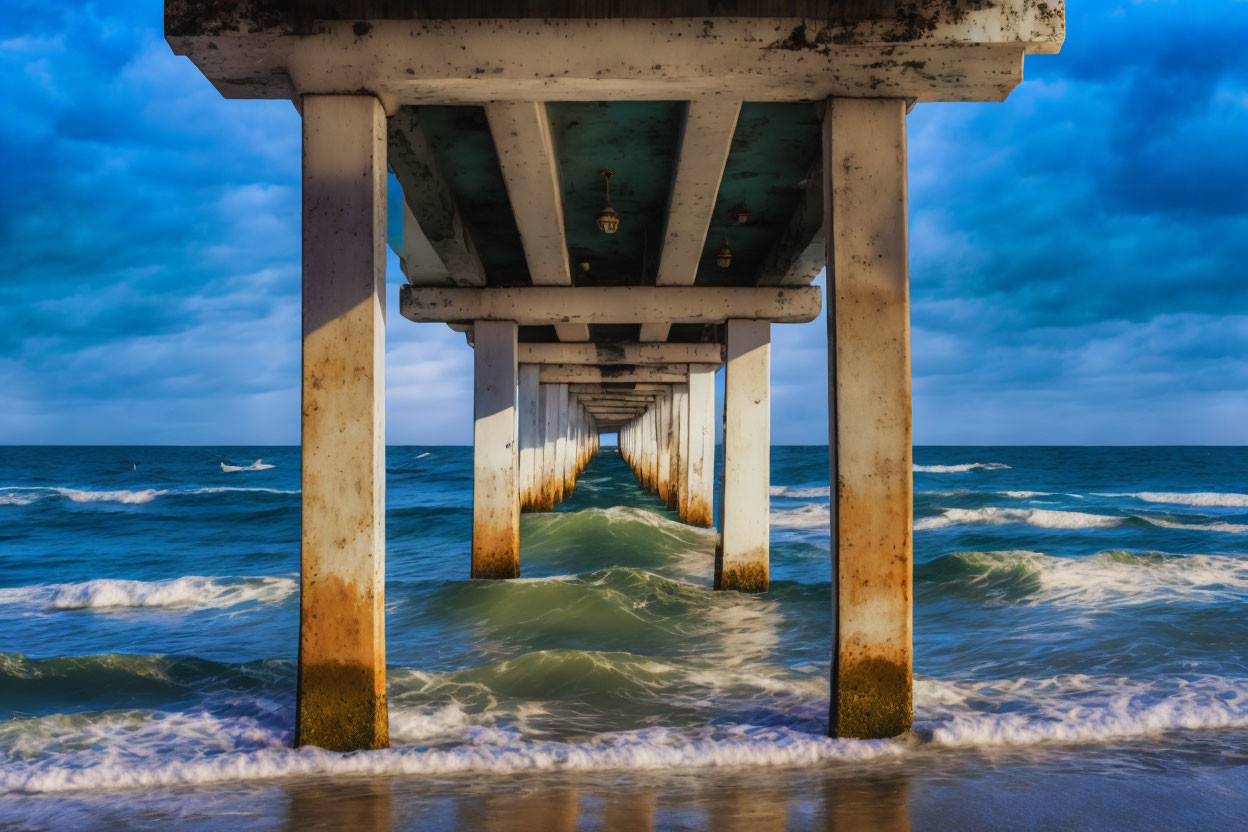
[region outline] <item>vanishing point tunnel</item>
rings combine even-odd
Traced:
[[[519,512],[548,510],[569,491],[604,433],[617,433],[624,461],[688,524],[711,525],[714,481],[715,372],[725,371],[723,491],[714,588],[761,593],[768,585],[770,326],[814,320],[824,299],[811,282],[826,265],[834,627],[830,731],[834,736],[887,737],[911,726],[912,518],[906,119],[911,107],[935,101],[1002,101],[1021,80],[1025,54],[1057,52],[1065,35],[1063,0],[370,0],[166,0],[166,38],[228,98],[288,99],[303,116],[302,578],[296,742],[343,751],[388,745],[384,628],[384,271],[387,240],[400,256],[405,276],[399,311],[411,321],[444,323],[465,334],[475,353],[472,577],[504,579],[520,575]]]

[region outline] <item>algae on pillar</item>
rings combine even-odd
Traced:
[[[715,589],[761,592],[767,590],[769,561],[770,324],[766,321],[733,319],[726,323],[723,510],[720,517],[721,537],[716,560]]]
[[[532,511],[537,507],[537,497],[538,469],[540,465],[540,439],[538,406],[539,366],[532,364],[519,365],[517,397],[518,405],[520,502],[522,511]]]
[[[836,99],[829,101],[824,122],[825,203],[831,207],[825,218],[828,272],[829,397],[834,605],[835,609],[830,732],[834,736],[874,738],[898,735],[912,724],[912,476],[906,167],[906,102],[901,99]]]
[[[688,387],[690,475],[689,498],[686,523],[709,529],[713,523],[715,467],[715,365],[691,364]]]
[[[384,347],[385,343],[386,123],[381,103],[371,95],[303,97],[303,278],[301,583],[295,745],[315,745],[339,752],[388,746],[384,627],[385,476],[384,457]]]
[[[520,573],[519,550],[519,522],[518,461],[516,427],[517,349],[517,324],[509,321],[477,321],[474,325],[474,450],[472,578],[517,578]]]

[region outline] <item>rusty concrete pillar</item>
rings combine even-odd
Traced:
[[[388,717],[385,684],[384,600],[385,503],[384,408],[386,176],[386,120],[381,104],[371,95],[303,97],[302,458],[301,585],[295,745],[314,745],[337,751],[383,748],[388,745]]]
[[[520,573],[519,544],[518,445],[516,432],[517,350],[517,324],[509,321],[475,321],[474,326],[474,439],[473,526],[471,577],[476,578],[501,579],[518,577]]]
[[[556,487],[556,470],[558,458],[557,447],[558,423],[558,396],[559,388],[557,384],[542,384],[540,392],[543,422],[542,462],[540,496],[540,510],[549,511],[557,505],[559,493]]]
[[[716,589],[760,592],[767,591],[769,558],[770,324],[766,321],[737,319],[726,322],[723,509],[720,520],[721,536],[715,571]]]
[[[714,487],[715,475],[715,365],[691,364],[688,388],[690,451],[689,467],[690,471],[689,500],[686,522],[695,526],[710,528],[713,522]]]
[[[900,99],[836,99],[829,100],[824,123],[825,210],[828,273],[829,395],[832,514],[831,533],[835,603],[830,732],[833,736],[875,738],[894,736],[910,729],[912,720],[912,476],[906,160],[906,102]]]
[[[538,408],[539,400],[539,366],[535,364],[523,364],[519,366],[517,396],[519,441],[519,457],[520,499],[522,512],[536,510],[541,451]]]

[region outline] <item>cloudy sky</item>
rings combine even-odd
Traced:
[[[919,106],[909,123],[915,439],[918,444],[1244,444],[1248,431],[1248,25],[1248,4],[1239,0],[1071,0],[1063,54],[1028,58],[1027,81],[1004,104]],[[289,102],[223,101],[188,61],[174,57],[162,39],[160,0],[61,3],[3,0],[0,43],[0,443],[288,444],[299,441],[299,121]],[[411,325],[394,310],[399,274],[392,256],[388,337],[388,432],[391,443],[467,443],[471,435],[471,355],[462,338],[441,325]],[[773,438],[776,443],[826,443],[825,331],[820,323],[773,328]]]

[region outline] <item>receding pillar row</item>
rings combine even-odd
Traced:
[[[472,578],[516,578],[520,575],[519,553],[519,529],[518,454],[516,430],[517,348],[517,324],[509,321],[477,321],[474,325],[474,456]]]
[[[828,254],[829,399],[832,506],[833,593],[835,610],[830,733],[834,736],[873,738],[894,736],[910,729],[912,720],[912,478],[905,102],[899,99],[831,99],[824,119],[825,228]]]
[[[715,573],[715,589],[762,592],[768,589],[769,536],[770,324],[766,321],[733,319],[726,323],[723,510],[720,518],[721,534]]]
[[[388,745],[384,628],[385,475],[384,408],[386,176],[386,120],[381,104],[372,96],[304,96],[303,101],[302,459],[301,584],[295,743],[342,751],[382,748]]]

